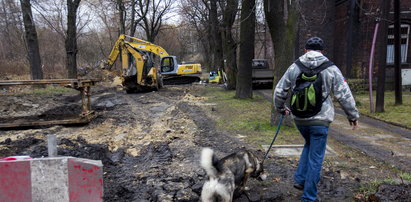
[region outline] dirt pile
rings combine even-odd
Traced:
[[[373,197],[378,201],[410,201],[411,199],[411,184],[403,184],[397,185],[387,184],[383,184],[381,185],[380,185],[377,192]]]

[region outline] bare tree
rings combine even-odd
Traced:
[[[33,8],[37,11],[36,13],[41,16],[43,22],[47,27],[51,29],[61,37],[61,41],[64,41],[64,48],[66,52],[65,55],[66,55],[65,66],[68,78],[77,78],[77,52],[78,54],[77,39],[82,35],[84,29],[88,24],[91,20],[90,12],[84,11],[80,9],[80,4],[81,0],[58,0],[56,1],[44,0],[42,1],[34,1]]]
[[[43,79],[43,73],[41,63],[41,62],[38,39],[36,30],[35,25],[33,21],[33,17],[31,7],[30,0],[20,0],[23,17],[24,26],[25,28],[26,38],[28,50],[28,55],[30,66],[31,78],[34,79]]]
[[[77,10],[80,4],[80,0],[67,0],[67,37],[65,41],[66,55],[66,66],[68,74],[68,78],[77,78],[77,51],[78,53],[77,44],[77,28],[76,24],[77,16]]]
[[[252,60],[254,57],[254,49],[255,27],[255,0],[242,0],[241,16],[240,29],[240,41],[239,60],[237,81],[236,92],[236,98],[252,98]]]
[[[95,39],[98,43],[98,47],[102,56],[108,56],[109,52],[114,45],[115,40],[116,42],[118,31],[118,22],[115,16],[117,12],[116,7],[117,3],[109,1],[86,1],[89,9],[93,11],[95,16],[98,17],[94,19],[98,22],[92,24],[96,27],[92,28],[90,26],[90,30],[95,30],[97,35]]]
[[[151,42],[154,42],[162,26],[163,22],[168,14],[172,11],[172,7],[174,2],[173,0],[146,0],[144,3],[145,3],[149,4],[148,13],[144,6],[140,6],[138,12],[136,13],[139,18],[143,18],[139,24],[144,30],[146,35],[146,39]],[[143,4],[143,0],[138,0],[140,5],[144,5]]]
[[[220,2],[220,7],[222,8],[223,18],[222,28],[223,55],[225,63],[224,68],[228,78],[227,89],[231,90],[236,89],[237,65],[237,42],[234,40],[232,31],[233,27],[236,17],[238,9],[238,0],[225,0]]]
[[[203,53],[208,70],[215,70],[218,68],[226,68],[225,70],[228,75],[228,89],[234,89],[236,84],[237,68],[236,60],[237,60],[236,54],[237,43],[233,36],[233,24],[235,20],[238,9],[238,0],[182,0],[182,11],[183,15],[193,27],[197,30],[199,41],[201,41],[203,49]]]
[[[376,101],[375,112],[384,112],[385,83],[386,79],[387,54],[388,30],[388,24],[387,20],[380,20],[380,26],[378,32],[378,39],[377,37],[378,45],[378,62],[377,60],[378,68],[378,75],[376,95]],[[389,19],[389,13],[391,6],[391,0],[380,0],[381,10],[381,19]]]
[[[296,43],[297,35],[298,15],[296,5],[299,2],[296,0],[290,4],[285,0],[273,1],[268,0],[264,0],[264,8],[266,16],[267,24],[269,28],[273,43],[275,59],[274,58],[275,63],[274,67],[276,74],[275,73],[274,86],[279,79],[289,66],[293,62],[295,58],[294,52]]]
[[[0,65],[1,75],[2,77],[8,74],[17,74],[21,75],[28,70],[23,62],[26,58],[25,54],[20,54],[25,51],[25,45],[24,41],[22,37],[24,30],[22,26],[23,25],[21,17],[21,8],[16,1],[4,0],[0,2]],[[14,68],[10,68],[11,65]]]
[[[130,29],[130,35],[133,36],[135,35],[136,29],[139,24],[147,14],[148,13],[149,5],[149,0],[134,0],[132,1],[131,10]],[[139,15],[136,14],[137,10],[135,9],[139,9]]]
[[[119,14],[119,34],[125,34],[125,28],[126,30],[125,26],[126,22],[125,24],[126,18],[126,11],[125,6],[123,0],[118,0],[116,1],[117,3]]]
[[[202,44],[202,49],[203,57],[206,58],[203,65],[209,68],[210,67],[214,66],[212,62],[209,58],[213,58],[212,54],[215,54],[211,51],[212,47],[212,44],[209,13],[209,6],[206,0],[182,0],[181,3],[180,13],[181,13],[187,23],[195,29],[197,35],[198,41]]]
[[[295,59],[295,54],[294,54],[296,43],[297,36],[298,14],[296,6],[297,6],[300,0],[294,0],[290,3],[286,0],[280,0],[276,1],[264,0],[264,10],[266,18],[267,24],[269,28],[273,43],[274,51],[274,67],[275,71],[274,78],[273,82],[274,88],[281,77],[289,66]],[[277,120],[278,116],[273,108],[271,115],[271,125],[278,121]],[[289,117],[284,124],[288,125],[292,125],[292,121]]]
[[[222,39],[220,25],[218,13],[217,0],[208,0],[210,1],[209,12],[209,22],[212,42],[211,49],[214,54],[212,56],[212,65],[214,66],[211,66],[210,70],[215,70],[218,68],[223,68],[224,66],[223,56]]]

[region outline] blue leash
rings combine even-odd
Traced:
[[[280,128],[282,124],[283,118],[284,120],[285,115],[281,115],[280,121],[277,128],[276,133],[266,153],[263,159],[262,164],[263,164],[266,158],[267,157],[270,150],[272,146],[275,141],[278,134],[280,130]]]

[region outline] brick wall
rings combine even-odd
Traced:
[[[297,56],[303,54],[305,42],[309,37],[318,36],[324,39],[326,46],[325,51],[325,55],[333,61],[341,70],[345,75],[347,66],[347,45],[349,21],[349,9],[351,0],[306,0],[302,1],[298,1],[300,6],[300,14],[298,42],[296,49]],[[369,60],[374,31],[377,17],[380,17],[381,0],[357,0],[354,14],[352,46],[352,75],[357,78],[361,78],[368,79]],[[411,1],[401,1],[401,15],[402,23],[406,23],[411,25]],[[411,35],[410,37],[407,58],[407,63],[402,65],[402,68],[411,68]],[[374,69],[373,73],[376,75],[378,67],[378,58],[379,52],[377,43],[375,54]],[[387,81],[392,80],[393,74],[388,65],[387,74]],[[391,6],[391,12],[389,20],[393,21],[393,6]]]
[[[325,42],[325,55],[333,61],[334,57],[332,51],[334,48],[334,34],[333,32],[335,24],[335,5],[335,0],[305,0],[299,2],[300,6],[300,18],[299,25],[298,46],[297,55],[302,55],[304,48],[306,40],[311,37],[316,36],[322,38]]]
[[[357,0],[355,20],[354,19],[353,40],[353,52],[352,67],[354,72],[353,75],[359,78],[368,79],[368,72],[369,60],[374,30],[376,23],[376,18],[379,17],[380,7],[381,0]],[[348,19],[348,13],[350,4],[350,0],[335,0],[335,19],[334,42],[334,63],[339,66],[343,73],[346,73],[346,63],[347,41]],[[402,23],[406,23],[411,25],[411,1],[401,1],[401,15]],[[407,57],[407,63],[402,65],[402,68],[411,68],[411,40],[410,40]],[[392,82],[393,74],[392,67],[388,66],[386,79],[388,83]],[[377,45],[375,52],[375,59],[374,74],[376,74],[378,66],[378,59],[379,51]],[[393,9],[391,6],[391,13],[388,20],[393,21]]]

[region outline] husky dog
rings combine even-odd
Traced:
[[[203,148],[201,155],[201,165],[205,170],[209,178],[204,184],[202,189],[201,198],[202,202],[209,202],[218,201],[231,202],[233,199],[234,193],[241,194],[245,189],[245,185],[249,177],[258,178],[265,181],[266,177],[264,173],[262,163],[257,158],[257,157],[250,152],[245,150],[231,154],[219,160],[217,158],[214,154],[213,150],[209,148]]]

